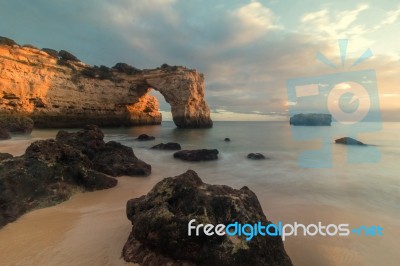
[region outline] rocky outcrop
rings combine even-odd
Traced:
[[[247,186],[237,190],[227,186],[205,184],[194,171],[190,170],[179,176],[166,178],[154,186],[148,194],[139,198],[132,199],[127,202],[127,217],[132,223],[132,231],[122,251],[123,258],[129,262],[134,262],[140,265],[227,265],[231,266],[254,265],[292,265],[291,261],[284,249],[283,243],[280,237],[264,236],[256,236],[249,241],[243,235],[230,237],[225,234],[221,236],[217,235],[207,236],[201,231],[200,236],[188,235],[188,222],[195,219],[198,224],[228,224],[236,222],[253,224],[259,221],[266,225],[271,223],[265,216],[256,195]]]
[[[156,98],[148,94],[153,89],[158,90],[170,105],[174,122],[179,127],[212,127],[209,109],[204,98],[204,76],[198,71],[181,67],[173,67],[166,65],[157,69],[139,70],[126,64],[120,63],[112,68],[103,66],[93,67],[81,62],[77,57],[66,51],[58,52],[47,48],[39,50],[31,46],[22,47],[7,38],[0,38],[0,111],[9,115],[20,114],[26,114],[34,120],[36,127],[79,127],[91,123],[103,126],[127,126],[149,124],[159,124],[161,120],[161,115],[158,111],[159,106]]]
[[[330,126],[332,121],[332,116],[329,114],[324,114],[310,113],[308,114],[297,114],[291,117],[290,120],[290,124],[296,126]]]
[[[13,156],[11,154],[7,153],[0,153],[0,162],[7,159],[13,158]]]
[[[137,140],[142,141],[147,141],[154,140],[155,138],[154,136],[150,136],[146,134],[142,134],[138,136],[137,139]]]
[[[110,188],[117,184],[117,180],[97,171],[93,170],[93,165],[91,161],[78,150],[72,147],[58,142],[54,140],[41,140],[33,143],[27,148],[26,153],[22,156],[12,158],[8,157],[0,162],[0,227],[15,220],[24,213],[35,208],[45,207],[53,205],[66,200],[75,192],[81,190],[91,191],[96,190]]]
[[[217,160],[218,158],[219,151],[216,149],[200,149],[198,150],[182,150],[174,153],[174,158],[175,158],[187,161],[204,161]]]
[[[112,141],[105,143],[103,133],[97,126],[89,125],[82,130],[74,133],[69,133],[65,131],[60,131],[55,140],[42,140],[33,142],[27,149],[24,155],[15,157],[9,154],[0,154],[0,227],[15,220],[24,213],[35,208],[50,206],[66,200],[74,193],[81,190],[89,191],[110,188],[117,184],[117,180],[110,176],[131,175],[148,175],[151,171],[151,166],[140,160],[134,154],[132,149],[116,142]]]
[[[355,139],[348,137],[344,137],[342,138],[336,139],[335,142],[336,144],[353,145],[358,145],[362,146],[367,145]]]
[[[104,140],[104,135],[100,128],[94,125],[87,125],[84,129],[75,133],[71,133],[64,131],[59,131],[55,139],[59,142],[71,146],[80,151],[84,154],[92,161],[94,169],[112,176],[118,176],[125,175],[132,176],[141,175],[148,176],[151,172],[151,166],[136,157],[132,149],[119,143],[112,141],[105,143]]]
[[[267,158],[262,154],[260,153],[251,153],[247,155],[248,160],[249,159],[256,160],[263,160]]]
[[[11,136],[9,132],[7,130],[0,128],[0,140],[6,140],[11,138]]]
[[[151,148],[151,149],[162,150],[181,150],[181,145],[178,143],[168,142],[170,143],[163,144],[165,143],[161,143],[156,145],[152,147]]]
[[[9,132],[26,134],[30,134],[33,130],[34,124],[33,120],[27,117],[22,115],[0,114],[0,128],[5,130]]]

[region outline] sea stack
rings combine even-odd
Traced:
[[[290,119],[290,125],[299,126],[331,126],[332,119],[332,115],[331,114],[327,114],[309,113],[305,114],[301,113],[302,114],[297,114],[292,116]]]

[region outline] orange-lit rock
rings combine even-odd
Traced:
[[[58,58],[38,49],[0,43],[0,112],[10,114],[23,114],[33,118],[36,127],[78,127],[88,124],[97,124],[101,126],[109,126],[155,124],[161,123],[161,115],[158,111],[159,106],[157,99],[149,95],[151,88],[159,91],[171,106],[171,110],[175,124],[179,127],[211,127],[212,123],[208,107],[204,99],[204,76],[195,70],[179,67],[164,66],[160,68],[148,70],[139,70],[131,72],[103,67],[95,68],[82,62]]]

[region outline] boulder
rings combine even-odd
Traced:
[[[81,152],[89,157],[89,159],[93,159],[98,151],[105,146],[104,138],[104,134],[98,126],[94,125],[86,125],[83,129],[77,132],[71,133],[63,130],[59,131],[56,136],[56,140],[61,143],[69,145],[81,151]]]
[[[238,190],[224,185],[212,185],[204,183],[194,171],[190,170],[182,175],[166,178],[155,185],[147,195],[129,200],[126,208],[127,216],[132,224],[132,230],[128,239],[123,248],[122,255],[125,261],[137,263],[141,265],[227,265],[231,266],[254,265],[293,265],[285,250],[281,237],[263,236],[256,236],[249,241],[243,235],[231,237],[224,235],[218,235],[206,236],[202,230],[198,237],[193,230],[191,236],[188,235],[188,222],[195,219],[197,223],[222,224],[226,225],[234,222],[254,224],[260,221],[264,226],[271,223],[266,217],[256,196],[247,186]]]
[[[56,139],[57,141],[71,146],[79,150],[91,160],[93,164],[93,168],[104,173],[114,176],[129,175],[127,176],[144,175],[149,175],[151,172],[151,165],[148,164],[137,158],[131,148],[113,141],[106,143],[104,141],[104,134],[97,125],[86,125],[83,130],[74,133],[70,133],[65,131],[61,131],[57,134]]]
[[[251,153],[247,155],[248,160],[249,159],[256,160],[263,160],[267,158],[262,154],[260,153]]]
[[[170,142],[165,144],[163,143],[161,143],[156,145],[151,148],[151,149],[164,150],[181,150],[181,145],[177,143],[174,143]]]
[[[103,173],[93,170],[93,165],[91,161],[77,149],[54,140],[40,140],[32,143],[27,149],[24,155],[11,158],[6,155],[9,159],[0,161],[0,227],[15,220],[20,216],[26,212],[33,209],[51,206],[66,200],[77,191],[82,190],[90,191],[111,188],[117,184],[117,180]]]
[[[291,117],[290,120],[290,125],[299,126],[330,126],[332,121],[332,115],[328,114],[308,113],[306,114],[297,114]]]
[[[185,150],[179,151],[174,153],[174,158],[176,158],[187,161],[204,161],[217,160],[218,158],[219,151],[216,149],[200,149],[196,150]]]
[[[348,137],[344,137],[342,138],[336,139],[335,142],[337,144],[354,145],[367,145],[355,139]]]
[[[12,156],[14,155],[12,155],[8,153],[0,153],[0,162],[4,160],[6,160],[14,157]]]
[[[0,140],[6,140],[11,138],[11,136],[9,132],[7,130],[0,128]]]
[[[137,139],[137,140],[142,141],[147,141],[154,140],[155,138],[154,136],[150,136],[146,134],[142,134],[138,136]]]
[[[21,115],[17,115],[9,114],[3,113],[5,114],[0,114],[0,128],[7,130],[9,132],[21,133],[25,134],[29,134],[32,132],[34,124],[33,120],[28,117]]]
[[[140,175],[141,176],[145,176],[150,175],[151,171],[151,165],[148,164],[137,158],[134,154],[132,148],[123,145],[114,141],[110,141],[103,147],[97,152],[92,161],[95,169],[99,171],[107,174],[113,176],[119,176],[123,175],[134,176]]]

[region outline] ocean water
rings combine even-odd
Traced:
[[[267,218],[273,222],[313,224],[334,224],[347,223],[352,227],[365,226],[383,226],[384,236],[340,236],[328,237],[292,236],[285,240],[285,248],[295,265],[399,265],[400,213],[400,137],[400,123],[384,123],[381,131],[359,135],[357,139],[375,146],[352,148],[359,157],[368,156],[370,148],[378,148],[381,153],[381,160],[377,163],[348,164],[346,160],[348,146],[333,144],[334,140],[324,140],[325,144],[332,146],[333,167],[324,169],[300,168],[298,157],[302,151],[322,148],[320,139],[303,142],[294,141],[291,129],[287,122],[216,122],[212,129],[177,129],[172,122],[163,122],[162,126],[147,126],[130,128],[104,129],[106,140],[115,140],[132,147],[137,156],[153,166],[152,176],[146,177],[120,177],[118,186],[109,190],[78,194],[68,201],[56,206],[31,212],[0,230],[0,265],[127,265],[119,256],[130,231],[130,224],[125,215],[125,204],[127,200],[147,193],[153,185],[165,177],[178,175],[189,169],[194,169],[206,183],[223,184],[238,188],[246,185],[257,194]],[[219,161],[194,163],[175,160],[170,151],[156,151],[148,148],[161,142],[179,142],[184,149],[215,148],[220,151]],[[9,152],[15,155],[22,154],[27,146],[34,140],[54,137],[58,130],[35,130],[30,137],[18,136],[12,140],[0,142],[0,152]],[[331,127],[300,127],[301,134],[335,135],[336,124]],[[253,161],[245,158],[249,152],[261,152],[270,159],[262,161]],[[156,136],[156,141],[139,142],[134,139],[142,133]],[[232,142],[224,142],[224,137],[229,137]]]

